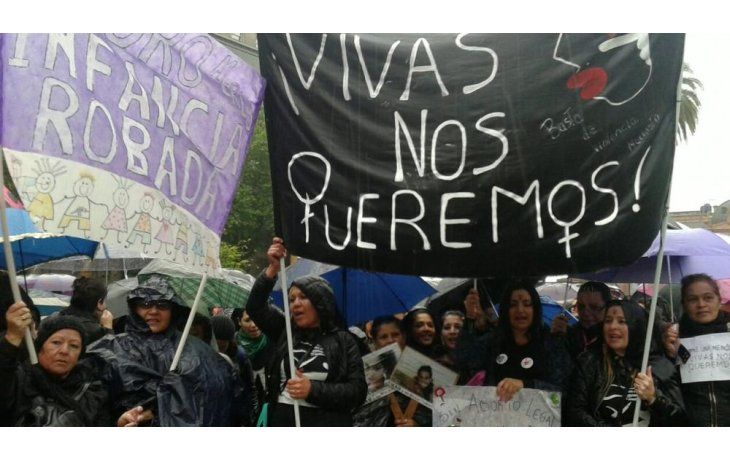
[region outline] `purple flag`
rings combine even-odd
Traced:
[[[258,73],[207,34],[2,34],[0,51],[2,70],[0,142],[6,154],[9,169],[26,209],[44,231],[68,234],[137,249],[150,255],[201,266],[217,267],[220,238],[240,176],[266,84]]]

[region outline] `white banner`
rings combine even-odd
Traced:
[[[458,426],[471,427],[528,427],[532,426],[549,427],[556,427],[561,425],[561,392],[551,392],[525,388],[521,390],[508,402],[500,402],[496,394],[496,387],[488,386],[446,386],[443,393],[433,400],[433,427],[442,427]]]
[[[682,383],[688,383],[708,381],[719,381],[730,380],[730,333],[723,333],[703,335],[690,338],[682,338],[681,343],[690,353],[690,358],[680,366]]]

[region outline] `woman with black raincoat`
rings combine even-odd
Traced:
[[[613,300],[608,303],[602,326],[601,346],[586,350],[578,356],[576,367],[571,377],[567,398],[564,398],[564,426],[627,426],[632,424],[636,404],[640,402],[645,414],[639,421],[641,425],[660,426],[680,426],[687,422],[683,406],[678,372],[665,357],[658,354],[651,354],[647,373],[640,372],[647,326],[647,314],[639,305],[632,301]]]
[[[109,390],[114,415],[141,406],[145,410],[129,423],[145,423],[158,426],[234,426],[241,424],[236,419],[241,396],[241,387],[232,367],[208,345],[195,337],[188,336],[176,370],[171,372],[170,368],[182,334],[175,326],[187,317],[188,309],[163,277],[153,275],[127,295],[129,314],[124,333],[113,336],[105,336],[90,347],[88,353],[94,360],[102,380]]]
[[[300,408],[301,426],[353,426],[352,411],[365,400],[367,389],[363,365],[357,342],[350,332],[339,329],[335,323],[336,305],[333,291],[325,279],[315,276],[307,276],[294,280],[288,293],[291,308],[294,360],[297,370],[294,378],[290,374],[285,319],[282,311],[267,303],[280,269],[280,259],[286,254],[281,238],[275,238],[267,253],[269,265],[257,279],[251,291],[245,310],[258,326],[275,345],[274,352],[266,366],[266,398],[269,405],[268,426],[295,426],[293,403],[298,400]]]
[[[36,427],[51,426],[76,427],[93,426],[111,426],[113,421],[109,408],[109,400],[107,390],[95,374],[93,366],[83,359],[87,341],[84,325],[76,317],[64,316],[55,316],[45,319],[41,324],[35,344],[38,354],[38,363],[33,365],[21,359],[23,348],[23,337],[32,322],[31,312],[23,302],[11,304],[4,316],[8,328],[0,338],[0,426]],[[133,413],[126,413],[120,419],[131,417]]]

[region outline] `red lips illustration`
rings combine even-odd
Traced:
[[[592,67],[583,70],[571,76],[567,82],[567,87],[570,89],[580,89],[580,97],[584,100],[589,100],[599,95],[604,89],[607,83],[607,74],[604,69],[597,67]]]

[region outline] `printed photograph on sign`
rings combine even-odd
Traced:
[[[452,385],[458,380],[458,374],[444,366],[411,348],[405,347],[391,376],[390,384],[397,390],[429,408],[433,407],[432,403],[435,391],[448,385]]]
[[[364,405],[381,398],[395,391],[393,387],[387,384],[387,382],[395,368],[401,353],[400,347],[398,343],[394,343],[362,357],[363,361],[365,376],[368,387],[368,392]]]
[[[496,387],[488,386],[446,386],[443,390],[443,396],[433,404],[433,427],[454,427],[458,426],[469,427],[528,427],[532,426],[549,427],[557,427],[561,425],[561,393],[525,388],[517,392],[509,402],[501,402],[496,394]]]

